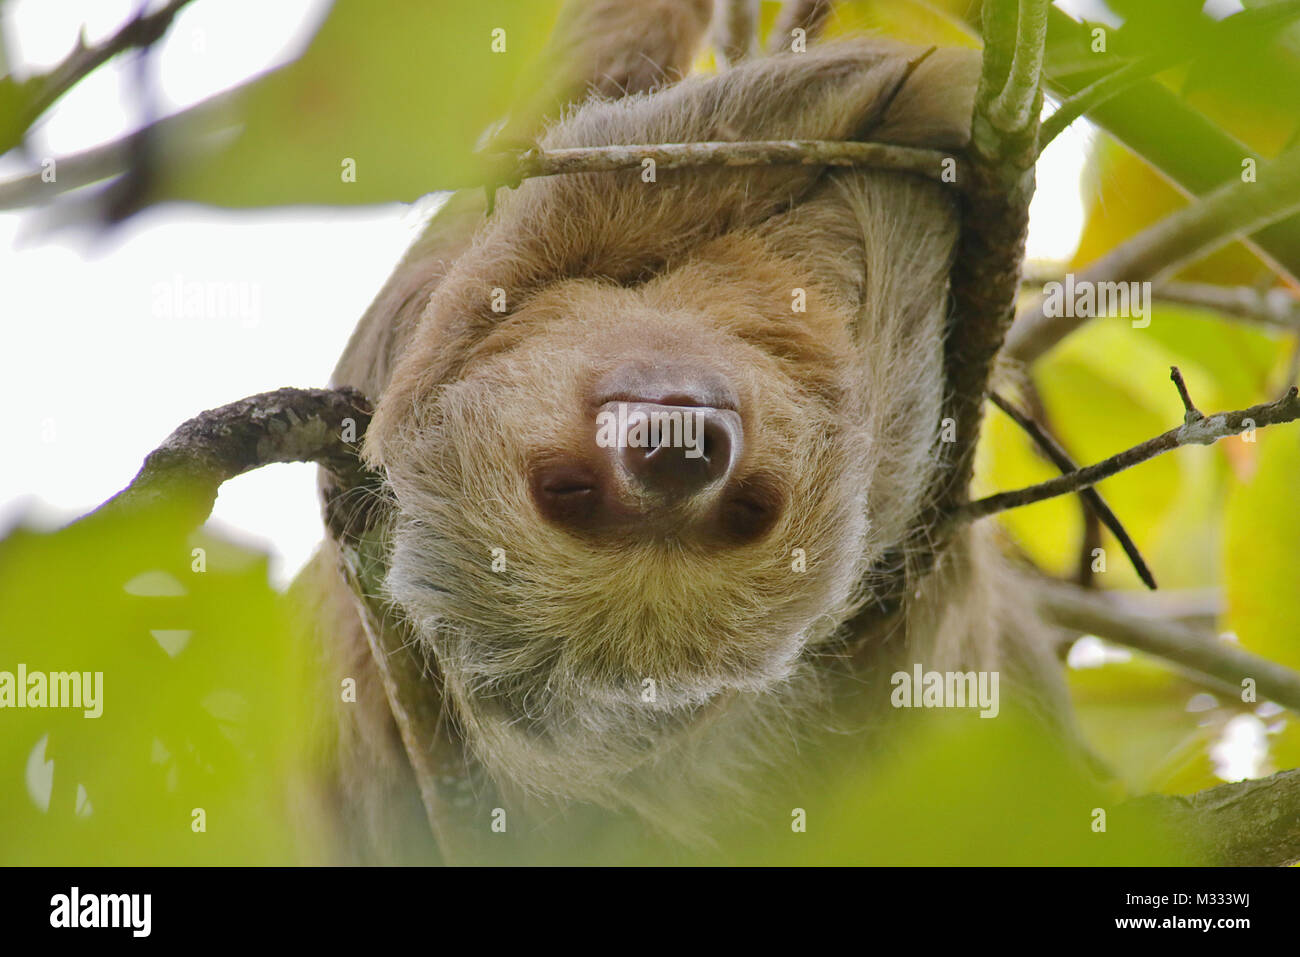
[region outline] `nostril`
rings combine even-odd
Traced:
[[[541,487],[542,491],[548,495],[569,497],[593,493],[596,489],[593,483],[580,478],[558,477],[547,480]]]
[[[601,488],[598,476],[590,469],[580,464],[561,462],[543,464],[534,470],[531,483],[532,495],[543,516],[554,522],[571,525],[585,524],[594,514],[599,505]]]
[[[738,544],[752,542],[761,538],[774,527],[782,509],[782,495],[773,482],[760,478],[750,480],[727,493],[719,507],[719,524],[725,537]]]

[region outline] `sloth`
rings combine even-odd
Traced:
[[[883,750],[893,668],[1000,670],[1058,710],[1061,684],[1035,625],[1008,598],[1006,563],[993,545],[970,531],[958,533],[935,567],[911,582],[902,609],[875,614],[872,568],[925,535],[927,495],[942,477],[943,344],[958,211],[948,185],[901,172],[810,166],[628,170],[534,178],[501,192],[489,216],[480,193],[455,194],[441,207],[358,327],[333,377],[377,401],[363,449],[390,496],[388,596],[442,679],[443,706],[462,733],[470,756],[521,807],[590,806],[625,812],[679,841],[707,840],[716,802],[741,807],[774,767],[785,778],[817,752],[817,733],[863,740],[862,751]],[[977,54],[857,38],[743,63],[721,74],[680,78],[707,23],[707,3],[657,3],[645,8],[645,42],[662,68],[653,79],[605,69],[612,62],[643,64],[646,57],[604,57],[596,73],[607,81],[550,123],[538,141],[543,148],[743,140],[866,140],[955,151],[967,142]],[[353,754],[343,799],[374,824],[414,789],[373,676],[364,682],[372,706],[349,721],[343,749]],[[644,443],[597,441],[613,414],[689,418],[697,441]],[[371,674],[355,621],[335,627],[345,674]]]

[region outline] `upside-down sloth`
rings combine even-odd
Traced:
[[[958,534],[897,607],[875,614],[870,569],[916,537],[942,456],[943,364],[949,273],[959,221],[950,186],[908,173],[812,166],[592,172],[530,179],[501,193],[488,216],[482,192],[456,194],[440,209],[360,323],[333,377],[377,402],[364,451],[389,493],[387,594],[440,677],[445,712],[498,792],[479,815],[485,830],[498,799],[525,828],[569,820],[568,808],[601,808],[683,842],[712,840],[718,820],[778,808],[787,827],[799,794],[780,796],[827,752],[820,739],[858,742],[860,755],[889,749],[890,673],[902,669],[1001,671],[1003,694],[1059,701],[1060,680],[1044,647],[1007,592],[1003,558],[971,531]],[[743,63],[721,74],[681,78],[708,23],[707,2],[580,3],[562,20],[554,68],[572,73],[575,104],[539,136],[543,148],[743,140],[868,140],[957,151],[966,142],[979,57],[970,50],[924,50],[877,40],[838,42]],[[419,798],[353,612],[338,604],[339,674],[358,677],[362,699],[344,707],[339,800],[362,858],[402,857],[411,833],[395,823]],[[698,426],[697,446],[598,443],[598,419],[621,404],[639,412],[680,413]]]

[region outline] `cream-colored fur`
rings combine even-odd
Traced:
[[[1008,667],[1052,684],[1051,672],[997,585],[1001,558],[973,535],[961,536],[899,614],[872,620],[871,566],[914,536],[938,468],[947,275],[959,221],[948,189],[921,177],[883,171],[788,167],[662,171],[649,183],[636,171],[533,179],[502,195],[486,221],[476,196],[454,196],[363,320],[335,376],[379,399],[365,454],[385,475],[394,498],[389,592],[445,678],[449,709],[466,734],[473,756],[522,807],[560,806],[572,802],[631,809],[660,830],[686,840],[707,839],[720,795],[741,804],[771,766],[789,767],[819,734],[868,733],[888,709],[888,669],[917,661],[934,670],[996,669],[1008,642],[1016,646]],[[776,485],[783,506],[774,528],[757,542],[728,548],[663,537],[581,538],[542,520],[528,493],[527,472],[535,458],[573,445],[585,426],[582,396],[595,373],[635,357],[707,362],[736,386],[747,441],[741,468]],[[857,40],[749,63],[720,76],[691,78],[655,93],[588,101],[545,132],[545,147],[754,139],[865,139],[957,150],[965,140],[978,58],[966,51],[921,49]],[[845,624],[865,610],[865,633],[846,635]],[[798,289],[806,293],[806,312],[791,309]],[[806,571],[793,568],[797,548],[806,555]]]

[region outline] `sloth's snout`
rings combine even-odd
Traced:
[[[743,430],[739,416],[735,411],[707,407],[670,405],[648,402],[616,402],[602,406],[602,413],[614,427],[611,431],[615,441],[604,446],[615,468],[625,476],[640,494],[654,501],[673,504],[702,493],[730,476],[740,450]]]
[[[781,508],[781,497],[774,484],[752,476],[743,480],[738,476],[744,445],[744,428],[735,395],[722,375],[691,364],[628,364],[602,379],[590,395],[590,431],[584,441],[586,452],[551,453],[533,467],[530,478],[533,497],[543,517],[575,533],[671,535],[738,543],[755,540],[771,527]]]

